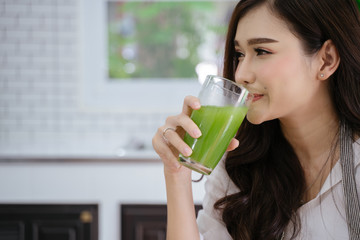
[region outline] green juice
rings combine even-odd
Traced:
[[[192,168],[192,166],[186,163],[193,162],[199,163],[204,166],[206,170],[200,173],[210,174],[224,154],[231,140],[235,135],[239,127],[246,115],[248,108],[244,106],[238,107],[228,106],[224,107],[210,106],[202,106],[201,109],[193,111],[191,118],[197,125],[200,129],[203,135],[197,139],[192,138],[189,134],[185,134],[184,141],[192,148],[193,152],[192,155],[188,158],[181,155],[180,160],[181,162],[194,170],[198,171],[198,169]]]

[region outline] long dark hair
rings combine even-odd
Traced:
[[[215,203],[214,207],[223,211],[223,219],[231,236],[235,239],[245,240],[252,239],[280,239],[281,235],[290,222],[294,222],[293,237],[297,234],[300,227],[299,221],[296,211],[301,206],[300,201],[304,193],[305,187],[304,171],[292,147],[285,138],[281,130],[279,120],[271,120],[255,126],[245,119],[237,134],[240,145],[237,149],[229,153],[226,159],[225,166],[227,173],[236,186],[240,189],[240,192],[226,196]],[[334,107],[341,122],[348,125],[355,134],[359,135],[360,131],[360,21],[359,12],[355,0],[241,0],[237,5],[230,20],[225,49],[224,66],[223,76],[233,80],[236,68],[234,40],[238,22],[247,12],[265,3],[275,15],[286,22],[291,32],[301,40],[306,54],[314,54],[320,49],[326,40],[331,39],[336,47],[340,57],[340,65],[329,80],[329,91],[332,98]]]

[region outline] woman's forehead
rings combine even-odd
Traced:
[[[268,8],[266,4],[264,4],[251,10],[247,13],[239,20],[234,41],[236,41],[240,44],[244,44],[250,39],[260,39],[264,38],[273,39],[280,38],[287,35],[292,34],[289,29],[285,21],[284,21],[277,16],[270,10]]]

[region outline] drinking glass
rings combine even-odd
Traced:
[[[197,139],[191,137],[187,132],[185,135],[184,140],[191,148],[193,152],[191,156],[187,157],[180,154],[179,158],[179,162],[185,166],[202,174],[209,175],[213,170],[221,159],[225,152],[231,140],[235,135],[246,115],[250,104],[252,100],[252,95],[243,86],[232,81],[219,76],[208,75],[202,87],[198,96],[201,104],[201,109],[192,111],[191,118],[197,125],[203,134]]]

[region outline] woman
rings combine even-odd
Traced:
[[[159,128],[153,139],[153,146],[163,161],[168,203],[168,222],[167,239],[308,239],[360,239],[359,195],[360,191],[360,148],[359,144],[360,118],[360,19],[355,0],[241,0],[236,7],[229,24],[224,61],[224,76],[246,86],[255,97],[249,108],[247,119],[241,126],[235,139],[230,143],[225,161],[220,162],[206,182],[206,193],[202,209],[196,221],[192,196],[191,171],[177,162],[179,152],[186,156],[191,155],[191,150],[182,140],[185,131],[195,138],[201,136],[200,129],[188,118],[191,112],[202,107],[196,97],[186,97],[182,113],[168,118],[164,126]],[[163,131],[175,127],[177,131]]]

